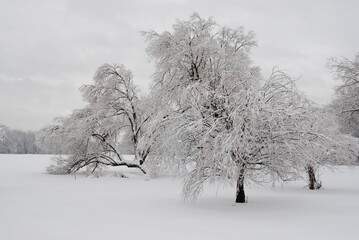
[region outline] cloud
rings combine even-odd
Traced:
[[[13,128],[19,128],[27,130],[36,130],[42,128],[46,123],[50,123],[55,116],[69,114],[71,109],[78,107],[82,107],[84,104],[82,101],[81,97],[77,92],[77,88],[69,82],[63,81],[56,82],[52,81],[46,81],[46,79],[36,78],[23,78],[11,79],[10,77],[1,75],[0,78],[0,107],[1,115],[0,119],[2,123]]]

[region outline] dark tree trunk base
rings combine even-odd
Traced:
[[[243,188],[239,191],[237,191],[236,199],[236,203],[245,203],[245,193],[243,189]]]
[[[237,186],[236,197],[236,201],[234,202],[239,203],[244,203],[246,202],[244,189],[243,178],[244,177],[239,177],[237,181]]]
[[[310,190],[314,190],[322,188],[321,187],[321,182],[318,182],[315,176],[315,172],[313,167],[312,166],[308,166],[307,168],[308,178],[308,186]]]

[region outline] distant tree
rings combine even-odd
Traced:
[[[11,153],[15,153],[17,150],[17,148],[15,144],[12,140],[13,139],[9,138],[10,129],[4,125],[0,125],[0,153],[8,154]]]
[[[5,139],[6,134],[5,130],[5,126],[1,124],[0,125],[0,142],[1,146],[0,144],[1,147]]]
[[[342,120],[342,124],[344,132],[353,134],[354,136],[359,137],[359,52],[352,60],[345,58],[337,59],[339,58],[331,58],[328,64],[331,69],[332,69],[335,79],[339,80],[341,83],[336,89],[336,98],[333,103],[334,108],[337,109]]]
[[[79,171],[82,168],[86,167],[93,171],[102,166],[125,166],[139,169],[145,174],[145,170],[140,166],[144,163],[145,159],[142,155],[138,154],[137,148],[138,140],[142,132],[144,123],[148,120],[148,117],[144,117],[144,111],[140,107],[140,102],[136,88],[133,83],[133,77],[131,72],[122,65],[113,65],[105,64],[99,68],[95,75],[93,85],[86,85],[81,88],[84,98],[90,103],[87,107],[74,111],[70,117],[57,119],[59,124],[43,129],[37,139],[45,145],[62,143],[62,148],[61,150],[70,154],[69,158],[60,158],[48,169],[50,173],[63,174]],[[130,137],[130,141],[132,141],[136,158],[134,161],[129,162],[124,159],[122,151],[119,147],[120,140],[125,135]]]
[[[37,146],[35,142],[35,133],[30,131],[26,132],[19,130],[14,130],[9,128],[4,125],[0,125],[0,153],[11,154],[33,154],[42,153],[40,149]]]

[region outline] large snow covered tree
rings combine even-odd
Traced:
[[[333,58],[329,61],[328,66],[332,69],[335,79],[336,79],[342,82],[336,89],[336,98],[333,103],[333,105],[337,110],[340,114],[342,120],[343,130],[348,133],[350,133],[359,138],[359,52],[352,60],[345,58],[337,59],[339,58]]]
[[[38,137],[38,141],[48,146],[62,144],[62,151],[71,155],[67,158],[58,158],[55,164],[49,167],[49,172],[62,174],[75,172],[84,167],[88,168],[92,171],[102,166],[124,166],[137,168],[145,173],[145,171],[141,166],[145,159],[142,155],[138,154],[137,148],[138,140],[141,134],[144,124],[149,118],[144,116],[144,110],[142,110],[137,90],[133,82],[133,77],[131,72],[122,65],[113,65],[105,64],[97,70],[94,79],[94,84],[90,85],[86,85],[81,88],[84,99],[88,101],[89,105],[83,109],[75,110],[68,118],[59,118],[57,125],[48,127],[42,130]],[[135,160],[129,162],[124,159],[122,149],[119,148],[119,143],[124,136],[128,136],[134,145]]]
[[[149,43],[147,50],[150,56],[156,60],[156,70],[153,96],[160,96],[162,103],[167,106],[153,123],[155,130],[148,133],[155,136],[153,141],[146,141],[156,145],[151,162],[158,167],[172,165],[179,171],[190,169],[185,179],[183,193],[185,198],[196,198],[200,192],[205,181],[236,182],[237,187],[236,202],[245,202],[244,185],[245,179],[260,181],[265,173],[276,174],[284,179],[290,178],[302,164],[298,161],[300,153],[293,145],[298,144],[300,132],[297,128],[297,123],[305,118],[305,99],[298,92],[289,78],[280,72],[275,72],[269,81],[263,84],[257,67],[252,66],[249,54],[252,47],[256,45],[253,32],[245,33],[243,28],[235,29],[220,27],[211,19],[205,20],[194,14],[189,21],[178,21],[174,26],[174,31],[160,34],[153,32],[146,33]]]

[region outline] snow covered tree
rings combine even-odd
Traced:
[[[0,153],[4,153],[6,154],[10,153],[14,153],[17,151],[16,144],[11,140],[13,139],[9,138],[10,129],[4,125],[0,125]]]
[[[319,168],[337,165],[352,165],[357,161],[359,154],[359,139],[346,134],[341,133],[340,126],[337,115],[329,108],[318,108],[314,106],[308,109],[307,113],[309,116],[306,121],[300,122],[301,127],[307,134],[302,136],[301,147],[303,150],[303,157],[306,161],[306,169],[308,185],[309,189],[313,190],[321,188],[321,182],[318,177]]]
[[[301,134],[296,124],[304,119],[306,100],[298,93],[292,81],[283,73],[275,72],[269,81],[263,84],[257,67],[252,67],[249,55],[250,49],[256,45],[253,32],[245,33],[243,28],[235,29],[220,27],[211,19],[205,20],[194,14],[189,21],[178,21],[173,27],[174,31],[160,34],[153,32],[146,33],[149,43],[147,50],[150,56],[156,60],[155,84],[152,95],[161,97],[162,106],[166,106],[153,121],[153,141],[146,141],[155,145],[151,161],[158,168],[171,166],[180,172],[185,172],[190,168],[184,182],[183,194],[186,199],[196,198],[201,191],[204,181],[218,181],[236,183],[237,187],[236,202],[245,202],[244,185],[245,179],[256,181],[263,180],[263,174],[276,174],[282,178],[291,178],[303,164],[299,159],[300,153],[296,148]]]
[[[146,103],[145,103],[139,99],[137,87],[133,84],[133,74],[122,65],[113,65],[105,64],[99,68],[95,77],[95,85],[86,85],[81,88],[84,97],[90,104],[97,114],[105,114],[107,122],[102,126],[109,128],[114,128],[113,132],[124,131],[129,139],[133,144],[133,151],[141,163],[142,164],[146,159],[138,153],[137,148],[138,142],[141,135],[144,130],[144,125],[150,117],[150,113],[146,108]],[[117,121],[113,121],[113,118],[119,118],[121,123],[120,125]],[[105,113],[101,113],[101,111],[108,111]]]
[[[334,74],[334,78],[342,82],[336,89],[336,98],[333,103],[333,105],[337,110],[340,114],[342,121],[343,128],[344,132],[353,134],[354,136],[359,137],[359,52],[353,60],[345,58],[340,59],[336,58],[331,59],[328,64],[332,70]]]
[[[138,140],[144,124],[149,118],[144,116],[144,112],[140,107],[137,90],[133,83],[133,77],[131,72],[122,65],[113,65],[105,64],[98,69],[95,75],[93,85],[86,85],[81,88],[84,98],[89,102],[88,106],[82,109],[76,110],[67,118],[58,118],[59,125],[47,127],[39,134],[38,139],[44,145],[48,145],[62,143],[62,151],[70,153],[70,157],[63,159],[58,159],[55,164],[49,167],[49,172],[62,174],[75,172],[84,167],[88,167],[91,171],[95,171],[99,166],[125,166],[139,169],[145,174],[145,170],[140,166],[146,158],[138,154],[137,147]],[[118,146],[121,140],[124,136],[129,136],[133,144],[136,157],[134,161],[129,162],[124,159],[121,150]]]

